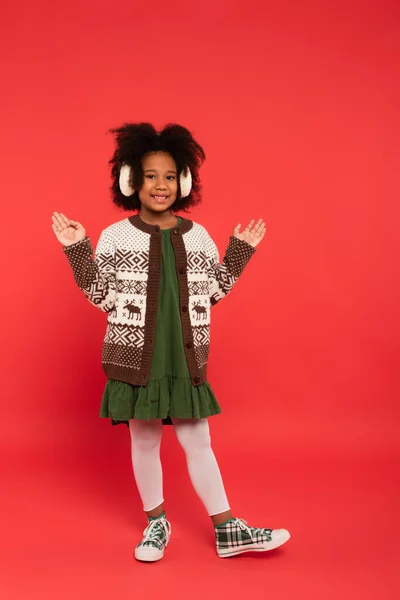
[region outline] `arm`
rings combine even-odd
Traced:
[[[109,232],[105,231],[102,232],[96,248],[95,256],[93,259],[93,248],[90,240],[87,236],[82,240],[63,248],[63,250],[72,268],[75,280],[80,289],[83,291],[87,299],[95,306],[104,312],[110,312],[114,307],[116,291],[115,243]]]
[[[209,292],[211,305],[215,305],[231,291],[256,249],[248,243],[233,236],[231,238],[221,265],[217,247],[207,232],[206,243],[206,249],[208,270]]]

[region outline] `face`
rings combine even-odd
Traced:
[[[176,201],[178,189],[176,164],[173,158],[168,153],[162,152],[155,152],[145,156],[142,161],[143,177],[143,184],[138,193],[141,205],[150,211],[159,213],[168,210]]]

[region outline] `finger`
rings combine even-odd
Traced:
[[[58,238],[58,237],[61,232],[61,230],[54,224],[52,224],[52,228],[57,238]]]
[[[63,220],[67,228],[68,227],[70,226],[70,219],[69,219],[62,213],[60,213],[61,217]]]
[[[240,232],[241,224],[239,223],[234,229],[234,234],[236,234]]]
[[[266,228],[263,228],[255,237],[257,240],[257,242],[260,242],[263,238],[265,234],[266,230]]]
[[[245,229],[245,231],[249,231],[251,228],[254,222],[254,220],[253,218]]]
[[[264,233],[262,232],[266,230],[266,225],[264,222],[260,230],[260,234]]]
[[[54,214],[53,214],[57,221],[57,222],[61,224],[63,220],[62,219],[61,214],[59,212],[55,211]]]
[[[57,221],[55,217],[52,217],[53,222],[52,222],[51,226],[57,231],[61,231],[61,228],[57,222]]]
[[[60,231],[65,228],[65,227],[64,223],[59,214],[60,213],[55,213],[55,216],[52,218],[56,221],[55,222],[60,229]]]
[[[261,218],[254,227],[253,229],[253,233],[256,235],[259,235],[262,230],[263,226],[266,226]]]

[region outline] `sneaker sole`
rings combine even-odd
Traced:
[[[164,555],[164,552],[157,549],[158,548],[154,548],[148,547],[150,548],[135,548],[135,554],[134,552],[135,559],[141,562],[156,562],[162,559]]]
[[[263,552],[272,550],[278,548],[289,540],[291,536],[288,531],[287,534],[279,540],[268,542],[264,544],[256,544],[248,545],[244,547],[239,547],[231,549],[226,549],[217,551],[218,556],[222,558],[231,557],[240,554],[248,552]]]

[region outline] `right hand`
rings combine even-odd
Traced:
[[[83,240],[86,236],[86,232],[83,226],[78,222],[70,220],[62,213],[54,212],[52,218],[53,223],[52,226],[54,232],[57,238],[63,246],[69,246],[75,243]]]

